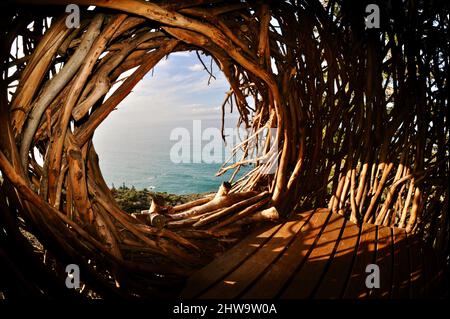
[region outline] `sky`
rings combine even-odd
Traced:
[[[193,193],[215,190],[222,179],[215,179],[214,176],[219,168],[220,164],[205,164],[202,156],[202,164],[175,164],[171,159],[171,150],[178,141],[170,139],[172,132],[179,128],[186,129],[190,132],[188,157],[191,161],[203,151],[203,146],[209,141],[202,141],[202,149],[195,149],[193,141],[193,122],[200,119],[202,130],[209,128],[220,128],[221,116],[221,106],[229,89],[229,85],[223,74],[213,62],[213,72],[217,79],[212,79],[208,87],[209,75],[204,69],[195,52],[171,53],[168,58],[162,60],[135,86],[133,90],[100,125],[95,132],[93,142],[99,155],[101,168],[108,185],[125,183],[140,188],[148,188],[175,193]],[[236,124],[237,114],[227,114],[225,127],[234,128]],[[228,157],[224,151],[214,155],[221,161]],[[209,67],[211,58],[202,56],[204,63]],[[228,146],[230,152],[232,146],[230,142]],[[229,112],[229,106],[225,109]],[[219,141],[222,146],[221,137]]]
[[[93,141],[99,151],[109,148],[112,144],[125,143],[122,139],[115,138],[119,135],[128,136],[129,140],[138,136],[151,129],[154,136],[157,132],[157,128],[168,128],[185,127],[192,130],[193,120],[202,120],[204,130],[206,126],[220,127],[221,115],[221,106],[230,87],[228,81],[213,61],[213,76],[208,86],[209,75],[204,69],[195,52],[184,51],[172,53],[166,58],[162,59],[134,88],[126,98],[108,116],[100,125],[95,132]],[[236,107],[233,114],[229,113],[230,106],[226,106],[226,127],[234,127],[237,119]],[[210,58],[205,56],[201,55],[205,65],[210,66]],[[165,131],[162,137],[165,141],[169,141],[170,131]],[[107,99],[121,83],[116,83],[107,95]],[[130,74],[135,70],[130,70],[120,78]]]
[[[177,52],[170,55],[162,60],[137,84],[133,90],[120,104],[117,110],[112,112],[105,121],[109,124],[114,124],[120,122],[126,122],[130,125],[136,125],[147,124],[152,122],[171,121],[175,119],[207,119],[216,118],[221,114],[220,107],[225,97],[225,93],[229,90],[229,85],[226,79],[215,63],[213,63],[213,73],[217,79],[212,79],[208,87],[209,75],[204,69],[194,52]],[[202,55],[201,56],[205,64],[210,66],[210,58]]]

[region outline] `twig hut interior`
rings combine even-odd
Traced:
[[[101,297],[148,298],[156,296],[178,296],[186,281],[199,269],[214,260],[217,241],[241,237],[249,231],[270,223],[283,224],[298,212],[326,208],[332,218],[339,215],[357,228],[365,225],[400,230],[407,236],[413,236],[448,263],[449,249],[448,187],[449,163],[448,85],[449,81],[449,5],[443,1],[433,1],[433,6],[423,1],[378,1],[380,12],[380,28],[366,29],[364,17],[368,1],[310,0],[263,1],[185,0],[181,1],[23,0],[1,3],[0,171],[0,267],[12,274],[0,289],[7,296],[22,295],[81,298],[89,294]],[[92,139],[96,129],[142,78],[171,52],[198,51],[212,57],[231,85],[225,103],[233,101],[241,125],[249,130],[248,138],[239,146],[245,156],[236,163],[225,164],[221,171],[239,171],[242,165],[252,165],[251,171],[242,178],[222,185],[215,195],[174,207],[153,204],[146,216],[132,216],[119,209],[103,177]],[[65,268],[69,264],[79,265],[85,290],[72,292],[64,286]],[[76,3],[81,9],[79,28],[67,28],[65,6]],[[36,254],[24,231],[32,235],[45,249],[45,258]],[[256,149],[262,150],[260,158],[251,159],[250,154]],[[112,94],[107,95],[115,83],[121,84]],[[37,152],[45,160],[42,166],[36,159]],[[119,77],[130,69],[134,71],[124,79]],[[262,132],[266,135],[263,141],[255,138]]]

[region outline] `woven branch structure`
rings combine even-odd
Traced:
[[[173,293],[190,273],[212,259],[205,248],[213,241],[230,238],[252,224],[267,219],[283,218],[296,208],[326,207],[355,221],[406,228],[407,232],[419,233],[439,250],[448,252],[449,230],[448,211],[449,141],[448,107],[449,59],[449,6],[437,0],[433,8],[418,0],[380,2],[380,28],[366,29],[364,17],[367,2],[302,0],[256,1],[185,0],[181,1],[23,0],[2,6],[0,117],[0,166],[2,178],[0,192],[0,238],[24,254],[0,252],[5,260],[19,259],[33,265],[31,273],[17,274],[26,288],[37,293],[59,294],[60,278],[65,276],[64,265],[75,263],[81,267],[84,284],[100,296],[150,297]],[[244,156],[236,163],[225,164],[219,173],[234,170],[230,186],[225,183],[215,195],[175,207],[154,204],[146,216],[130,216],[119,208],[102,176],[92,139],[96,129],[142,78],[171,53],[178,51],[198,51],[212,58],[231,85],[221,109],[231,104],[240,115],[239,124],[247,129],[248,137],[237,147]],[[36,236],[56,263],[51,269],[34,256],[20,229],[25,229]],[[80,28],[67,28],[65,6],[72,3],[81,6]],[[252,165],[251,171],[238,181],[233,179],[243,165]],[[45,159],[42,167],[36,159],[36,152]]]

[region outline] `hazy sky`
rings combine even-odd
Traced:
[[[229,85],[223,74],[213,62],[213,69],[216,80],[212,79],[208,87],[208,81],[209,75],[204,71],[202,66],[194,52],[181,52],[171,54],[157,64],[153,71],[149,72],[135,87],[131,93],[120,104],[117,110],[112,112],[102,125],[106,128],[118,123],[139,126],[157,121],[173,121],[179,119],[194,119],[217,118],[220,114],[220,106],[224,100],[225,94],[229,89]],[[201,56],[208,67],[210,62],[209,57]]]
[[[214,177],[219,165],[191,164],[181,165],[171,162],[170,149],[177,141],[170,140],[171,132],[176,128],[192,130],[193,120],[201,120],[203,130],[209,127],[220,127],[221,112],[220,107],[229,88],[229,84],[217,66],[213,63],[213,73],[217,78],[208,85],[208,74],[203,68],[194,51],[173,54],[158,63],[153,72],[149,72],[135,87],[132,91],[96,130],[93,141],[100,158],[100,166],[108,184],[120,185],[124,182],[128,185],[134,185],[139,188],[148,187],[175,193],[192,193],[216,190],[222,179]],[[235,120],[228,114],[230,120],[226,122],[226,127],[235,127]],[[188,158],[198,154],[190,144]],[[208,57],[202,56],[204,63],[209,66],[211,61]],[[220,153],[220,159],[225,160],[225,153]]]
[[[220,127],[221,112],[220,107],[223,102],[226,93],[230,88],[226,78],[213,62],[213,73],[217,79],[212,79],[208,87],[209,74],[204,70],[195,52],[181,52],[170,54],[167,59],[165,58],[136,85],[133,90],[103,122],[95,132],[94,141],[98,151],[108,152],[111,146],[121,147],[143,133],[153,131],[152,136],[159,132],[154,130],[162,125],[168,128],[185,127],[191,130],[193,120],[202,120],[204,130],[208,126]],[[229,114],[229,106],[226,107],[226,127],[234,128],[237,118],[237,114]],[[168,143],[171,131],[166,131],[164,135],[153,139],[162,139]],[[209,67],[211,58],[201,55],[201,56],[205,64]],[[117,83],[114,87],[118,87],[121,83]],[[124,142],[123,137],[127,137]]]

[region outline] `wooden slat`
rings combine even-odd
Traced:
[[[280,254],[285,250],[287,245],[296,237],[298,233],[306,223],[306,219],[290,221],[284,224],[280,230],[254,254],[243,263],[235,270],[199,297],[209,299],[225,298],[225,299],[237,297],[242,292],[260,275],[265,271],[276,258]],[[315,212],[311,218],[311,222],[323,215],[323,213]],[[307,225],[311,225],[308,221]]]
[[[340,297],[346,286],[348,275],[352,268],[352,261],[356,252],[357,245],[360,228],[355,224],[349,221],[348,220],[338,246],[331,263],[314,296],[314,298],[323,299],[335,299]]]
[[[250,298],[254,299],[279,298],[360,298],[414,298],[426,296],[439,296],[443,293],[439,289],[444,280],[443,263],[437,257],[432,247],[424,246],[419,237],[407,235],[404,229],[364,224],[360,227],[339,215],[330,213],[327,208],[298,214],[291,221],[254,232],[237,245],[195,274],[189,279],[181,298]],[[376,263],[380,268],[381,289],[366,289],[366,266],[371,263]]]
[[[314,289],[320,281],[322,274],[337,243],[341,229],[345,221],[343,215],[333,214],[322,233],[318,234],[319,238],[305,263],[293,278],[281,296],[283,298],[301,298],[301,299],[310,297]]]
[[[410,274],[410,270],[409,253],[408,249],[406,233],[404,229],[397,228],[393,228],[394,256],[392,294],[392,299],[409,298]]]
[[[376,226],[368,224],[363,224],[356,258],[348,284],[343,297],[353,299],[360,298],[364,298],[368,296],[368,290],[366,286],[365,281],[367,275],[365,271],[367,265],[373,263],[375,250],[376,230]]]
[[[391,228],[384,226],[378,226],[377,234],[377,243],[376,260],[375,264],[379,266],[380,272],[380,288],[372,289],[370,292],[370,298],[382,299],[389,298],[391,293],[392,285],[393,258],[392,251],[392,234]]]
[[[245,238],[238,244],[226,252],[221,256],[217,258],[200,270],[192,275],[188,280],[184,289],[181,294],[181,298],[195,298],[212,284],[221,279],[228,273],[243,262],[246,258],[252,254],[262,246],[272,236],[284,225],[282,224],[276,226],[266,227],[264,231],[258,230],[254,232]]]
[[[243,296],[243,298],[260,299],[274,298],[293,274],[309,253],[312,248],[318,232],[321,230],[330,214],[328,210],[323,210],[315,213],[312,219],[302,228],[301,232],[283,253],[281,257],[276,262],[272,264],[264,274]]]

